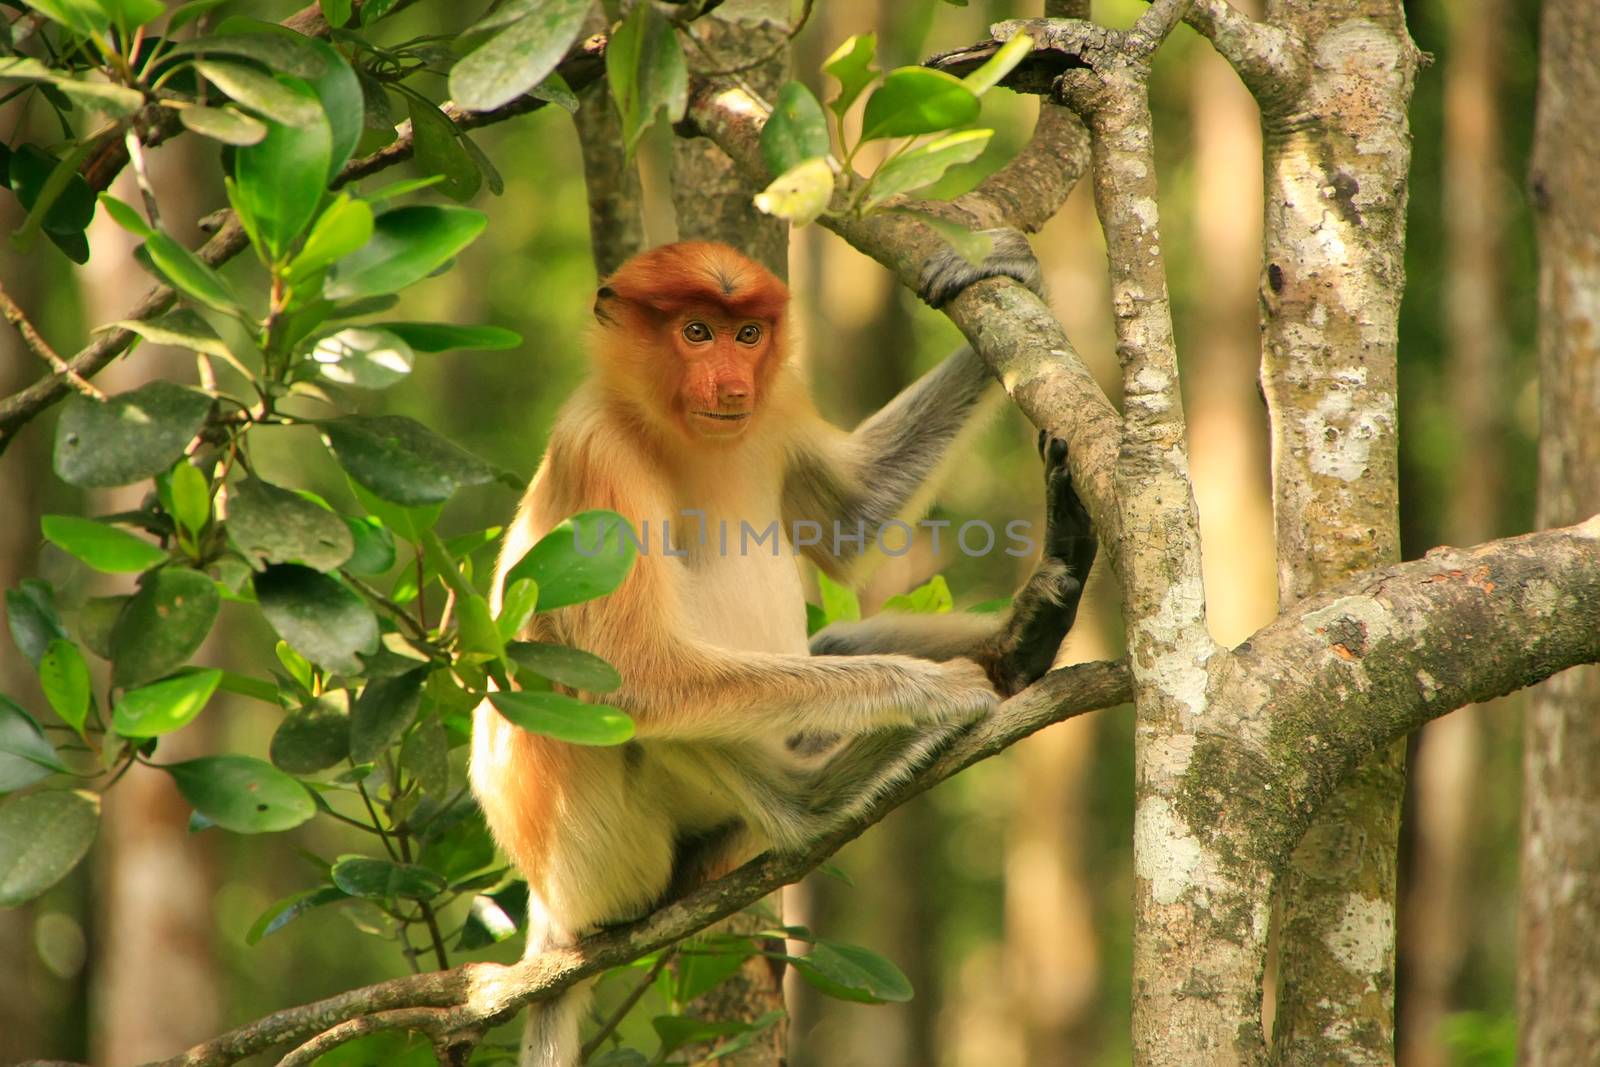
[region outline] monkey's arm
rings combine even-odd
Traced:
[[[1074,622],[1083,587],[1096,554],[1097,544],[1088,515],[1072,486],[1064,442],[1041,435],[1040,446],[1045,465],[1046,499],[1046,533],[1040,563],[1005,614],[912,615],[884,613],[862,622],[832,624],[811,638],[812,653],[839,655],[899,653],[939,660],[966,656],[982,665],[1000,692],[1010,696],[1049,671],[1060,645]]]

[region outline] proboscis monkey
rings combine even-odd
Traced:
[[[768,848],[795,849],[914,769],[930,748],[1048,670],[1073,617],[1096,547],[1088,519],[1071,486],[1061,443],[1044,440],[1048,520],[1041,561],[1007,614],[892,615],[827,627],[808,641],[799,554],[837,577],[847,573],[880,527],[908,513],[991,382],[981,359],[964,347],[849,434],[823,421],[788,358],[785,286],[766,269],[725,245],[684,241],[647,252],[624,264],[597,292],[593,376],[565,406],[503,549],[500,578],[537,540],[570,514],[599,507],[616,511],[649,533],[632,573],[610,596],[537,616],[531,636],[594,652],[617,666],[624,685],[604,698],[635,718],[636,739],[615,748],[581,747],[525,732],[485,703],[476,713],[471,767],[473,786],[496,838],[529,883],[529,952],[571,944],[594,928],[644,916],[656,905]],[[572,1067],[585,989],[533,1007],[523,1057],[524,1067]],[[1023,244],[975,269],[956,258],[929,271],[921,295],[937,305],[977,279],[1003,273],[1037,286],[1037,269]],[[781,540],[750,543],[745,530],[765,532],[776,522]],[[806,521],[826,531],[815,539],[793,534]],[[865,542],[849,537],[860,521],[868,532]],[[666,520],[675,543],[658,544]]]

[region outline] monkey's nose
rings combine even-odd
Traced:
[[[742,406],[749,398],[751,390],[747,384],[741,383],[720,383],[717,392],[719,402],[724,405]]]

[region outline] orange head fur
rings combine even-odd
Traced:
[[[650,424],[697,443],[729,442],[744,436],[760,415],[787,354],[785,319],[789,296],[786,285],[764,267],[725,244],[685,240],[656,248],[625,262],[600,288],[594,310],[600,327],[597,357],[602,387]]]

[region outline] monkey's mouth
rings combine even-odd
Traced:
[[[752,413],[748,411],[738,412],[694,411],[693,414],[697,417],[724,423],[735,424],[741,423],[749,419]]]

